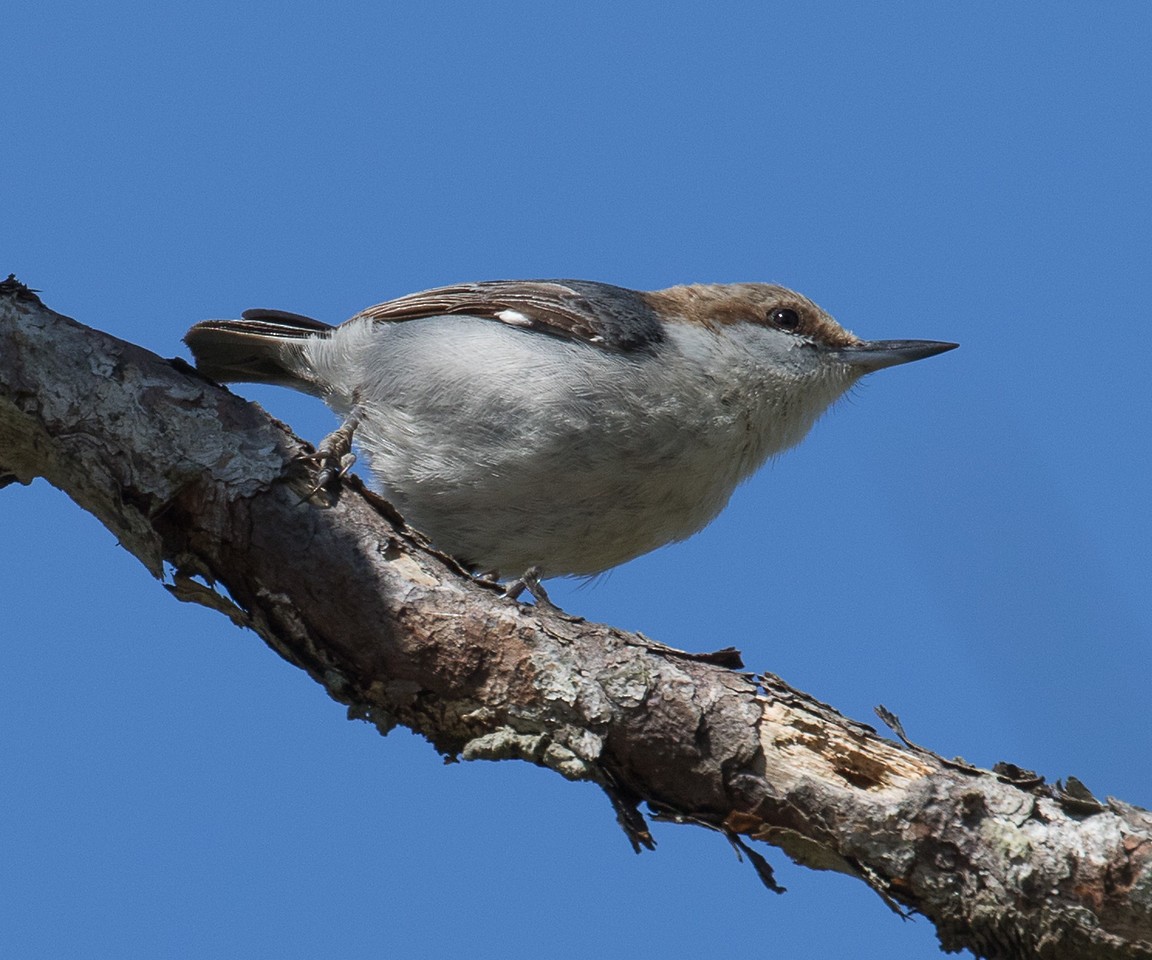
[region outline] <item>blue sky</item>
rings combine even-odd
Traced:
[[[581,276],[646,289],[693,281],[775,280],[805,292],[863,337],[960,340],[959,352],[874,375],[821,422],[803,446],[765,467],[702,535],[633,562],[590,585],[553,584],[553,597],[568,609],[695,650],[737,644],[751,668],[771,670],[861,720],[880,702],[899,713],[914,740],[981,765],[1006,760],[1150,806],[1148,690],[1152,669],[1152,519],[1147,492],[1152,436],[1147,367],[1152,237],[1152,9],[1147,4],[545,3],[65,3],[17,1],[5,14],[2,275],[14,271],[58,310],[171,357],[190,323],[267,305],[339,321],[372,302],[446,282],[511,277]],[[658,851],[634,857],[597,791],[523,764],[444,764],[430,747],[402,730],[382,739],[249,635],[208,611],[177,603],[90,517],[40,482],[0,491],[0,901],[0,954],[7,957],[498,957],[928,957],[936,950],[928,922],[902,922],[859,882],[800,870],[768,850],[790,894],[771,896],[716,836],[657,824]],[[334,424],[319,402],[271,388],[242,390],[314,440]]]

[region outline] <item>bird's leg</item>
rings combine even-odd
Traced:
[[[509,582],[505,588],[505,595],[511,599],[517,599],[526,588],[535,601],[536,605],[543,608],[556,609],[540,581],[543,571],[541,566],[533,565],[519,577]]]
[[[309,492],[309,496],[313,496],[320,491],[327,488],[347,474],[356,461],[355,455],[352,451],[352,442],[354,434],[361,421],[361,412],[358,404],[353,406],[341,426],[324,438],[318,446],[315,453],[305,459],[316,464],[318,469],[313,486]]]

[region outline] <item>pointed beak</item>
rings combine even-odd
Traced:
[[[926,358],[954,349],[960,345],[956,343],[919,340],[887,340],[883,341],[864,341],[856,345],[839,348],[836,353],[838,359],[852,366],[860,368],[862,373],[869,373],[880,369]]]

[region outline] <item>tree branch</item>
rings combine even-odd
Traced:
[[[771,675],[734,672],[715,657],[685,655],[633,634],[509,601],[434,551],[383,502],[353,477],[327,505],[305,500],[309,481],[296,460],[304,445],[258,408],[200,377],[182,361],[169,361],[56,314],[11,279],[0,285],[0,485],[44,477],[97,517],[179,599],[203,603],[257,632],[274,650],[383,732],[400,723],[426,736],[443,754],[472,759],[523,759],[605,788],[634,847],[652,845],[638,803],[661,819],[703,825],[726,835],[772,885],[770,867],[746,842],[764,839],[805,865],[853,874],[871,885],[891,907],[920,912],[934,921],[943,947],[989,957],[1152,957],[1152,814],[1116,801],[1097,802],[1076,782],[1054,787],[1011,765],[986,772],[883,737]]]

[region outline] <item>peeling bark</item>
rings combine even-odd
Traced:
[[[633,845],[651,845],[639,803],[657,818],[706,826],[726,835],[772,885],[770,867],[747,841],[774,843],[801,864],[861,877],[895,909],[921,912],[935,924],[943,947],[993,958],[1152,957],[1152,814],[1112,799],[1100,803],[1075,782],[1054,786],[1016,767],[981,770],[881,736],[772,676],[733,671],[731,654],[692,656],[613,628],[511,602],[433,550],[384,502],[352,478],[327,505],[306,501],[308,478],[295,459],[306,447],[281,424],[188,368],[54,314],[19,283],[0,283],[0,486],[44,477],[98,518],[179,599],[204,604],[255,630],[267,644],[384,733],[398,723],[425,735],[443,754],[470,759],[522,759],[605,788]]]

